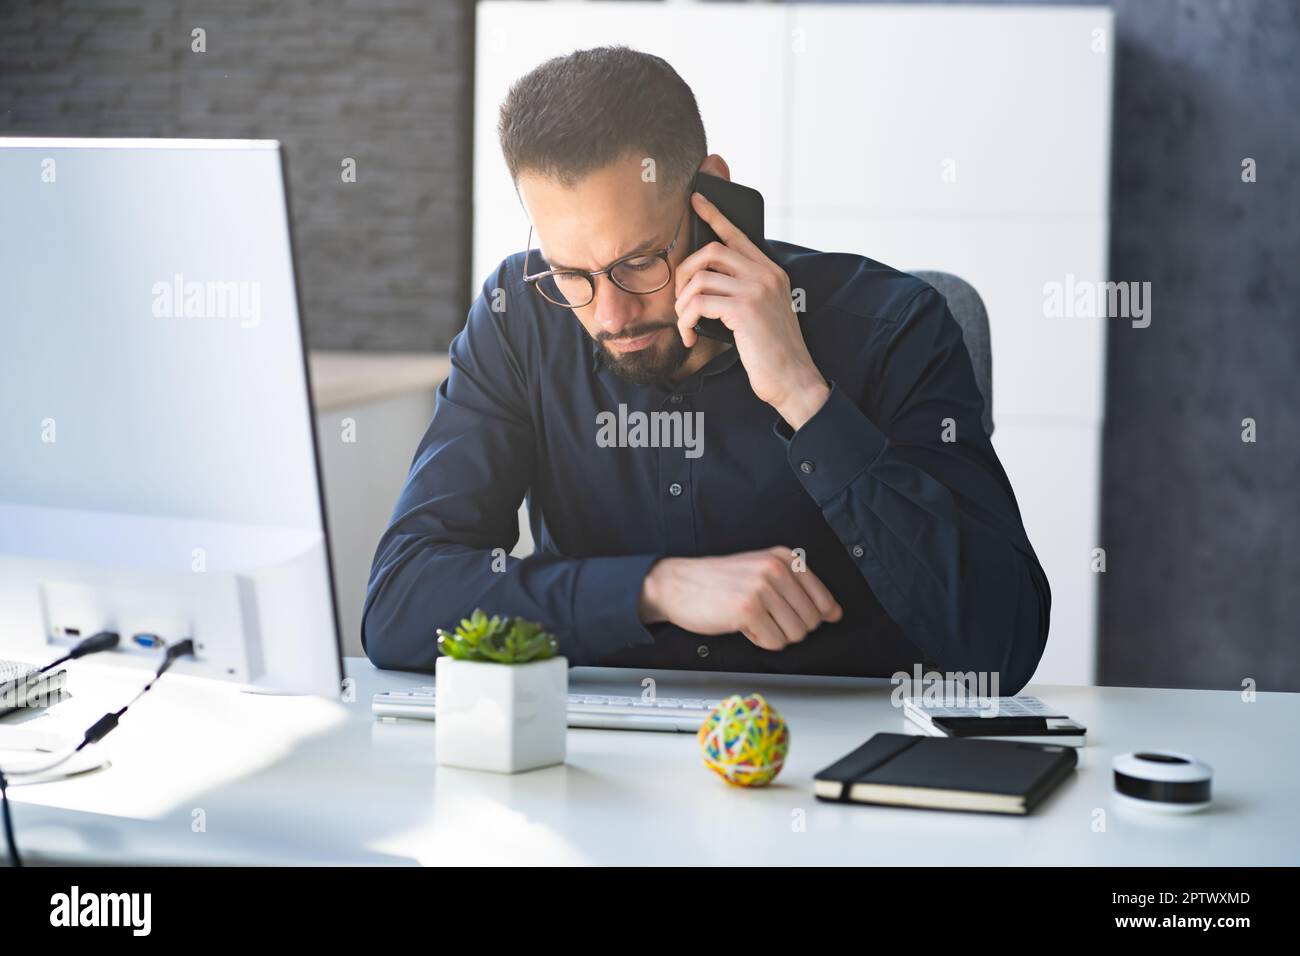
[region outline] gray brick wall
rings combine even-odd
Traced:
[[[51,135],[276,138],[285,144],[289,162],[291,198],[309,344],[316,348],[442,349],[462,324],[468,304],[473,3],[458,0],[0,0],[0,135]],[[357,160],[357,183],[341,182],[342,158]],[[192,29],[205,29],[207,53],[192,52]]]

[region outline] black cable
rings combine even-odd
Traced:
[[[13,868],[21,868],[23,864],[17,847],[11,815],[11,809],[7,794],[8,782],[3,772],[0,770],[0,810],[3,816],[3,823],[7,846]]]
[[[120,640],[119,633],[103,630],[79,642],[67,654],[44,666],[34,673],[26,676],[27,686],[31,687],[31,679],[37,674],[43,674],[64,662],[111,649],[117,646]],[[12,865],[17,869],[23,865],[17,847],[13,829],[11,807],[7,796],[8,780],[0,769],[0,814],[2,814],[6,841]],[[57,763],[43,769],[49,770],[73,755],[69,754]]]
[[[87,655],[97,653],[115,648],[120,640],[119,634],[111,631],[102,631],[81,641],[63,656],[41,668],[37,673],[43,673],[69,660],[78,659]]]
[[[157,681],[180,656],[193,655],[194,648],[192,639],[187,639],[170,646],[167,650],[162,663],[147,684],[125,705],[116,711],[105,714],[85,731],[81,742],[73,749],[52,763],[36,768],[11,772],[11,776],[29,776],[45,773],[61,765],[86,747],[101,740],[117,727],[120,719],[130,707],[152,688]],[[14,837],[7,794],[8,781],[0,770],[0,804],[2,804],[7,843],[12,863],[16,867],[22,866]],[[117,635],[112,633],[113,642],[105,647],[96,647],[81,653],[92,653],[116,645]],[[105,632],[87,639],[87,642],[96,640],[111,632]],[[76,653],[81,649],[82,644],[73,650],[73,655],[82,656]]]
[[[13,772],[11,776],[29,776],[44,773],[62,764],[89,745],[101,740],[117,727],[121,717],[146,693],[152,688],[157,681],[171,666],[178,657],[193,654],[193,643],[190,638],[168,647],[163,662],[148,683],[125,705],[115,712],[107,713],[88,728],[84,733],[82,741],[73,749],[54,762],[41,767]]]

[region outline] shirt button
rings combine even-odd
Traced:
[[[863,548],[859,545],[854,545],[851,549],[852,557],[858,558],[862,558],[865,552]]]
[[[710,650],[707,645],[701,644],[696,649],[697,656],[703,659],[709,657]]]
[[[670,402],[673,404],[681,404],[684,398],[679,394],[672,394],[670,397]]]
[[[676,497],[682,495],[683,488],[681,484],[674,482],[669,486],[668,490],[671,496]]]
[[[800,463],[800,470],[805,474],[812,474],[816,468],[815,463],[809,460],[805,460]]]

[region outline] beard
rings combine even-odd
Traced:
[[[595,338],[600,345],[599,360],[603,368],[607,368],[629,383],[638,386],[666,385],[685,362],[691,351],[684,343],[674,322],[644,323],[624,329],[616,336],[604,332]],[[604,343],[616,339],[630,340],[642,337],[663,328],[671,329],[671,333],[649,347],[633,353],[614,353]]]

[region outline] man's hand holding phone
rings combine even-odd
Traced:
[[[643,583],[640,618],[647,624],[667,621],[692,632],[707,635],[741,632],[756,646],[776,652],[802,640],[823,623],[839,621],[844,613],[824,584],[809,569],[800,569],[794,552],[782,547],[717,557],[699,558],[664,558],[654,565]]]
[[[690,348],[699,338],[694,326],[702,318],[717,318],[733,333],[736,347],[755,395],[774,407],[791,428],[797,430],[823,406],[831,390],[809,355],[792,302],[788,275],[698,191],[690,197],[694,212],[715,231],[720,241],[708,243],[685,258],[675,271],[677,324],[684,343]]]

